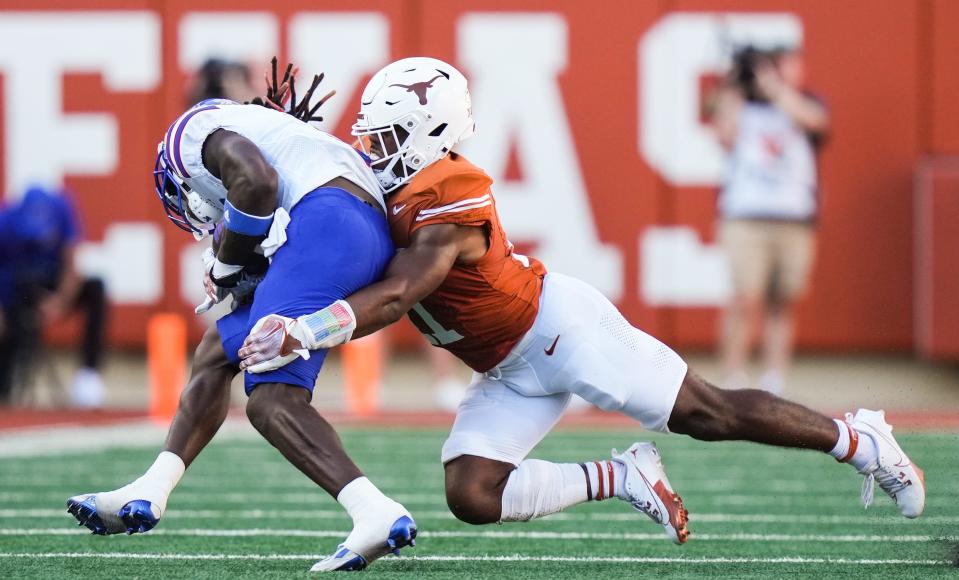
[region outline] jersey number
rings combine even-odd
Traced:
[[[420,327],[420,331],[424,334],[429,342],[435,346],[440,346],[450,344],[465,338],[454,330],[447,329],[440,325],[430,313],[419,303],[413,306],[412,311],[415,312],[429,330],[427,331]]]

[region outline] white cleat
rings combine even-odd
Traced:
[[[860,409],[854,417],[850,412],[846,414],[846,422],[857,432],[875,443],[877,451],[877,461],[858,471],[865,476],[862,494],[862,502],[867,508],[872,502],[876,483],[895,502],[904,516],[908,518],[916,518],[922,514],[925,501],[925,487],[923,471],[909,459],[892,435],[892,428],[885,420],[884,411],[875,411]]]
[[[390,553],[399,556],[401,547],[414,546],[417,532],[416,524],[407,510],[400,504],[393,502],[393,508],[385,512],[381,511],[361,522],[356,523],[353,530],[344,542],[339,545],[334,553],[318,562],[311,568],[310,572],[349,571],[361,571],[374,561]]]
[[[684,544],[688,539],[688,512],[685,508],[679,495],[674,492],[665,473],[657,447],[654,443],[638,442],[629,447],[626,451],[620,454],[614,448],[611,452],[613,459],[622,463],[627,467],[624,483],[628,502],[636,509],[663,526],[668,536],[677,544]]]
[[[69,498],[67,502],[67,511],[77,519],[79,525],[87,527],[93,534],[102,535],[143,533],[150,530],[157,525],[162,514],[162,507],[158,504],[145,499],[138,499],[127,494],[119,493],[123,489],[112,492],[104,492],[93,494],[83,494]]]

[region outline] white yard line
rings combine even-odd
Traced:
[[[331,499],[317,488],[306,492],[291,492],[271,495],[266,509],[246,509],[251,497],[249,492],[219,492],[214,496],[207,492],[180,489],[173,494],[172,501],[174,507],[168,513],[171,517],[181,518],[217,516],[251,519],[268,519],[274,517],[305,519],[324,519],[345,517],[344,513],[336,508],[329,510],[324,508],[331,505]],[[779,514],[692,513],[695,523],[710,522],[869,525],[910,525],[959,524],[959,515],[927,515],[913,521],[887,512],[872,510],[849,515]],[[433,519],[449,519],[453,517],[446,506],[443,494],[439,491],[435,493],[398,493],[390,494],[394,499],[407,505],[417,517]],[[0,505],[59,506],[65,502],[66,494],[59,491],[42,490],[38,491],[0,491]],[[549,515],[550,521],[635,521],[644,517],[623,504],[623,511],[618,513],[580,510]],[[0,517],[52,517],[64,513],[56,509],[21,508],[17,509],[0,509]],[[282,509],[286,506],[296,506],[301,509]],[[855,497],[850,497],[846,503],[856,502]],[[203,509],[211,506],[223,509]]]
[[[858,502],[858,479],[849,480],[853,484],[849,489],[833,495],[824,495],[821,485],[780,482],[756,480],[732,479],[709,483],[701,481],[686,483],[677,489],[683,495],[703,494],[702,501],[723,505],[807,505],[814,500],[817,505],[838,506]],[[181,485],[182,491],[189,493],[213,492],[217,496],[244,491],[267,494],[322,493],[318,487],[298,474],[285,478],[257,478],[251,475],[239,474],[233,478],[226,478],[222,475],[188,474]],[[136,474],[102,476],[102,472],[72,474],[66,468],[54,478],[32,473],[0,476],[0,488],[12,491],[26,488],[40,492],[63,489],[66,481],[75,481],[78,477],[95,478],[118,485],[134,478]],[[411,479],[403,477],[371,477],[378,487],[392,493],[401,501],[421,501],[445,507],[442,483],[442,475],[438,474],[424,485],[417,485],[416,490],[434,490],[434,494],[418,494],[417,499],[406,500],[402,491],[411,489]],[[959,493],[959,486],[941,486],[936,489],[942,493]],[[752,493],[729,493],[751,487]]]
[[[437,555],[433,556],[410,556],[402,558],[387,558],[382,561],[502,562],[608,563],[687,564],[819,564],[875,566],[890,565],[945,566],[952,564],[947,560],[871,559],[790,557],[771,558],[725,557],[592,557],[508,555],[498,556]],[[90,553],[86,552],[34,553],[23,552],[9,553],[0,552],[0,558],[27,559],[136,559],[159,560],[232,560],[255,561],[298,560],[308,561],[320,559],[322,555],[302,554],[277,554],[257,555],[235,554],[178,554],[156,553],[128,553],[116,552]]]
[[[959,536],[906,535],[850,534],[773,534],[741,533],[721,534],[702,533],[691,536],[696,541],[801,542],[834,543],[911,542],[924,543],[934,541],[959,541]],[[513,539],[540,540],[591,540],[646,541],[669,540],[664,533],[617,533],[529,531],[497,531],[421,531],[419,537],[425,538]],[[345,537],[350,531],[344,530],[257,529],[160,529],[151,531],[149,535],[200,537],[269,537],[338,538]],[[69,528],[14,528],[0,529],[0,536],[64,536],[89,534],[85,529]]]
[[[684,494],[709,494],[716,497],[729,495],[730,490],[755,489],[755,494],[732,494],[737,500],[757,496],[762,498],[792,496],[808,501],[810,496],[822,497],[822,483],[778,479],[730,478],[718,480],[685,480],[679,490]],[[239,474],[233,481],[226,480],[223,475],[187,474],[182,484],[182,488],[196,490],[217,490],[217,496],[224,490],[248,489],[252,492],[266,492],[276,490],[286,493],[290,491],[320,491],[315,485],[297,474],[287,478],[274,477],[254,478]],[[120,483],[136,476],[129,471],[106,472],[94,468],[74,469],[62,467],[47,473],[35,469],[25,473],[0,476],[0,488],[15,489],[28,487],[35,490],[58,489],[64,487],[64,482],[85,479]],[[379,487],[409,490],[410,479],[404,478],[371,476]],[[403,501],[423,501],[445,505],[442,493],[415,495],[416,499],[407,499],[404,493],[398,491],[396,499]],[[433,484],[428,487],[442,492],[442,473],[430,474]],[[959,493],[959,486],[939,486],[936,490],[945,493]],[[858,478],[849,480],[849,493],[854,495],[858,482]]]
[[[846,525],[930,525],[959,524],[959,516],[924,516],[914,521],[894,515],[843,515],[778,514],[772,515],[754,514],[694,513],[693,523],[825,524]],[[237,519],[256,520],[289,519],[305,520],[318,519],[348,519],[346,513],[340,509],[323,510],[275,510],[269,509],[211,510],[182,508],[169,510],[165,516],[171,520],[186,519]],[[605,521],[646,522],[646,517],[636,513],[587,513],[580,512],[553,514],[544,519],[548,521]],[[65,509],[28,509],[0,509],[0,518],[60,518],[69,517]],[[414,517],[425,519],[454,519],[449,510],[413,510]]]

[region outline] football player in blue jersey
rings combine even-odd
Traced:
[[[231,380],[240,370],[237,352],[256,321],[273,312],[296,318],[330,305],[332,315],[312,317],[310,325],[318,334],[350,338],[353,318],[343,297],[379,279],[395,251],[388,230],[382,193],[366,158],[347,144],[303,122],[313,120],[321,103],[309,103],[322,77],[317,77],[302,102],[296,103],[291,69],[277,85],[275,59],[273,82],[263,106],[218,99],[203,101],[182,114],[170,127],[159,146],[154,175],[157,192],[171,221],[201,239],[217,231],[215,249],[207,251],[205,285],[208,299],[196,309],[200,313],[233,294],[235,308],[207,331],[196,351],[191,379],[184,391],[162,452],[143,476],[114,491],[78,495],[67,500],[68,511],[96,534],[135,533],[151,530],[163,515],[169,496],[187,468],[218,430],[228,412]],[[354,529],[332,555],[314,565],[313,571],[361,569],[377,558],[414,543],[416,524],[406,509],[376,488],[350,459],[331,425],[310,404],[313,388],[327,351],[300,352],[290,364],[274,372],[245,375],[248,417],[256,429],[294,465],[339,502],[353,518]]]

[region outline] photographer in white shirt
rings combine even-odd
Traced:
[[[735,53],[733,68],[715,96],[711,118],[719,140],[728,153],[726,176],[718,198],[719,239],[731,266],[734,294],[722,317],[720,353],[728,387],[741,388],[750,386],[746,370],[754,331],[762,321],[764,370],[758,386],[777,393],[784,389],[793,349],[793,305],[805,290],[815,251],[815,225],[819,203],[815,153],[829,130],[829,115],[825,105],[802,89],[804,71],[801,53],[794,49],[759,50],[749,46]]]

